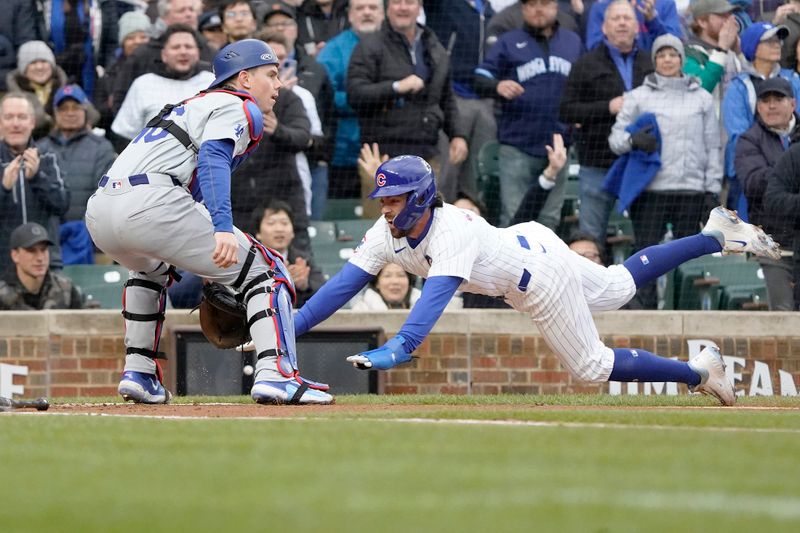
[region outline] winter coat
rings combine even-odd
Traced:
[[[764,206],[767,211],[786,218],[792,229],[794,238],[791,247],[793,251],[793,273],[795,282],[794,291],[795,306],[800,305],[800,144],[795,144],[779,159],[767,179],[767,187],[764,199]],[[785,247],[789,248],[789,243],[780,243]]]
[[[786,216],[765,208],[764,196],[767,189],[769,175],[779,159],[784,155],[789,148],[800,142],[800,116],[795,115],[796,122],[793,130],[789,133],[788,138],[783,139],[776,133],[768,128],[758,116],[754,125],[739,137],[736,147],[735,165],[737,174],[748,202],[748,214],[751,223],[760,225],[784,248],[790,249],[793,238],[793,230]]]
[[[352,29],[348,29],[331,39],[319,53],[317,59],[325,68],[334,91],[334,99],[337,123],[334,152],[332,162],[332,166],[343,167],[356,167],[361,145],[360,140],[361,132],[355,112],[349,104],[347,98],[347,73],[349,60],[355,47],[360,39]]]
[[[721,113],[725,129],[728,135],[728,140],[725,149],[725,174],[730,177],[736,176],[735,165],[735,148],[738,137],[752,126],[754,122],[756,102],[756,85],[765,78],[758,73],[749,64],[745,66],[746,70],[734,78],[728,86],[723,97]],[[782,69],[776,65],[774,73],[769,78],[780,76],[790,81],[796,99],[800,99],[800,76],[792,70]]]
[[[596,48],[586,53],[575,62],[567,80],[560,107],[560,121],[569,124],[581,124],[576,134],[576,140],[580,164],[594,167],[609,168],[617,158],[608,145],[607,140],[616,117],[609,112],[609,101],[625,92],[623,80],[606,44],[602,44]],[[649,53],[645,51],[636,51],[633,64],[633,87],[638,87],[653,69]]]
[[[62,178],[56,154],[40,148],[39,153],[40,162],[38,171],[31,180],[26,178],[18,180],[11,191],[0,185],[0,211],[3,215],[0,219],[0,250],[5,252],[0,254],[0,273],[6,270],[11,262],[8,252],[10,234],[15,228],[23,223],[23,213],[28,222],[36,222],[45,227],[53,240],[58,240],[60,218],[69,210],[70,200],[70,193]],[[15,157],[6,143],[0,140],[0,172],[4,169]],[[61,267],[60,249],[57,243],[50,250],[51,266]],[[25,203],[21,202],[24,194]]]
[[[389,310],[389,307],[377,289],[368,287],[361,293],[355,296],[351,301],[351,310],[358,311],[382,311]],[[458,292],[447,304],[444,311],[451,311],[463,308],[463,301]],[[420,290],[414,287],[410,287],[410,308],[414,306],[422,294]]]
[[[446,48],[451,58],[452,78],[455,92],[460,96],[470,98],[477,97],[472,90],[474,70],[483,60],[488,47],[486,43],[487,37],[487,27],[494,13],[489,1],[482,2],[481,11],[464,0],[442,0],[438,2],[425,3],[426,23]]]
[[[468,132],[459,129],[458,114],[451,86],[450,61],[444,48],[430,29],[422,27],[421,41],[424,51],[424,63],[430,74],[423,90],[415,94],[398,95],[393,91],[392,84],[414,73],[415,69],[403,36],[392,29],[386,20],[378,32],[364,36],[356,46],[350,60],[347,77],[347,88],[348,100],[357,113],[362,133],[361,140],[368,143],[377,142],[395,155],[392,151],[400,151],[426,157],[436,155],[439,131],[443,129],[449,138],[458,137],[468,138]]]
[[[110,142],[104,138],[87,130],[78,133],[69,138],[65,138],[60,132],[55,131],[40,141],[39,145],[44,150],[56,153],[63,178],[71,192],[70,208],[65,217],[65,221],[82,221],[86,210],[86,205],[90,196],[97,190],[97,184],[100,179],[110,167],[116,157],[114,149]]]
[[[33,132],[33,138],[37,140],[47,135],[52,128],[54,123],[53,116],[53,99],[58,89],[67,84],[67,76],[63,69],[56,66],[52,80],[52,86],[47,100],[44,104],[38,99],[31,83],[18,69],[9,72],[6,78],[6,84],[9,91],[19,91],[31,94],[36,120],[36,125]]]
[[[48,271],[38,294],[32,294],[23,286],[14,272],[9,273],[6,280],[0,280],[0,310],[35,310],[58,309],[80,309],[84,308],[83,296],[70,279],[64,276]]]
[[[351,310],[358,311],[384,311],[390,309],[377,289],[370,288],[366,288],[361,294],[354,297],[351,304]],[[411,287],[410,302],[412,308],[421,295],[421,291],[417,288]]]
[[[165,66],[161,58],[161,52],[163,48],[163,40],[151,38],[148,42],[140,46],[121,64],[111,89],[112,110],[116,114],[121,107],[127,93],[135,80],[144,74],[151,73],[162,75],[165,73]],[[210,48],[207,41],[203,36],[199,34],[198,38],[201,64],[206,62],[209,70],[215,54],[214,50]]]
[[[642,114],[650,112],[655,115],[662,138],[661,159],[661,169],[647,188],[648,191],[693,191],[719,193],[721,189],[722,173],[722,163],[720,157],[720,133],[711,95],[703,89],[698,78],[687,76],[668,78],[653,73],[647,76],[641,86],[626,94],[622,110],[618,114],[609,139],[610,148],[619,155],[631,151],[630,135],[625,129]]]
[[[316,102],[317,112],[322,123],[323,136],[314,136],[312,145],[304,151],[308,154],[310,162],[321,160],[329,163],[333,156],[337,128],[336,119],[336,107],[334,103],[334,89],[324,66],[319,63],[315,57],[308,54],[300,47],[296,46],[294,57],[297,61],[296,75],[298,79],[297,84],[311,93]]]
[[[27,41],[40,40],[44,37],[39,34],[39,24],[37,24],[37,16],[35,4],[30,0],[3,0],[3,15],[0,19],[0,93],[7,91],[6,78],[9,73],[16,68],[18,48]]]
[[[337,35],[348,27],[347,0],[332,0],[331,16],[326,15],[322,10],[316,0],[306,0],[297,8],[297,46],[303,46],[307,43],[313,44],[328,41]]]
[[[152,118],[156,116],[167,103],[177,103],[196,94],[200,91],[206,89],[215,78],[211,71],[203,70],[199,63],[190,73],[177,79],[156,74],[145,74],[136,79],[127,93],[123,104],[117,112],[111,127],[112,131],[121,137],[128,139],[134,139]]]
[[[724,90],[726,82],[741,71],[746,61],[742,55],[729,51],[728,52],[716,49],[692,35],[685,45],[686,58],[683,70],[685,74],[699,78],[704,89],[713,94],[717,94],[717,99],[721,101],[721,95]]]
[[[797,58],[796,46],[800,38],[800,13],[789,13],[785,20],[781,24],[789,30],[789,35],[784,41],[782,47],[781,62],[781,66],[790,70],[796,70]]]
[[[277,118],[278,126],[272,136],[266,133],[259,147],[251,153],[249,158],[234,171],[231,181],[231,204],[233,208],[234,223],[239,227],[248,227],[253,210],[267,203],[268,199],[273,198],[287,202],[293,210],[295,233],[307,232],[308,221],[302,187],[296,164],[295,154],[307,146],[311,137],[309,120],[300,98],[291,91],[281,90],[273,110]],[[250,228],[255,233],[259,228]]]
[[[477,92],[483,96],[492,96],[500,102],[501,114],[498,120],[498,140],[502,143],[512,146],[534,157],[546,157],[546,145],[551,145],[554,133],[566,134],[566,127],[559,122],[559,109],[562,92],[573,65],[581,55],[583,49],[579,35],[556,26],[554,33],[548,38],[540,31],[527,26],[523,29],[512,30],[502,35],[489,51],[485,60],[476,70],[475,85]],[[523,86],[525,92],[511,101],[497,95],[496,88],[501,80],[513,80]]]

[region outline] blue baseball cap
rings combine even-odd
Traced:
[[[79,85],[74,84],[70,84],[59,88],[54,97],[54,107],[58,107],[65,99],[72,99],[82,105],[88,103],[88,97]]]
[[[743,31],[740,37],[742,53],[748,61],[753,61],[759,43],[770,39],[775,36],[784,41],[789,36],[789,30],[785,26],[775,25],[763,22],[753,24]]]

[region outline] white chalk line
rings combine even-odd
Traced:
[[[800,434],[800,428],[757,428],[730,426],[681,426],[592,422],[544,421],[520,420],[427,418],[417,417],[387,418],[356,417],[338,417],[334,418],[299,416],[295,417],[281,416],[208,416],[154,415],[111,413],[56,412],[40,413],[29,411],[14,411],[7,414],[37,416],[78,416],[176,420],[217,420],[256,421],[334,421],[433,424],[501,426],[584,429],[632,429],[639,430],[646,429],[687,431],[691,430],[709,432],[742,433]]]

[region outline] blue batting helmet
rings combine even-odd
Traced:
[[[259,39],[245,39],[225,46],[215,55],[213,62],[214,81],[210,84],[209,89],[215,88],[223,82],[235,75],[240,71],[264,65],[279,64],[277,57],[269,45]]]
[[[375,177],[376,188],[370,193],[369,198],[377,198],[391,196],[396,196],[409,193],[405,208],[393,219],[393,224],[396,228],[406,231],[412,228],[418,222],[425,212],[434,202],[436,195],[435,175],[431,167],[421,156],[405,155],[392,158],[385,162],[377,169]]]

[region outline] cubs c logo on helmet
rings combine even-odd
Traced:
[[[379,187],[386,185],[386,178],[385,174],[381,173],[378,173],[375,178],[376,184]]]

